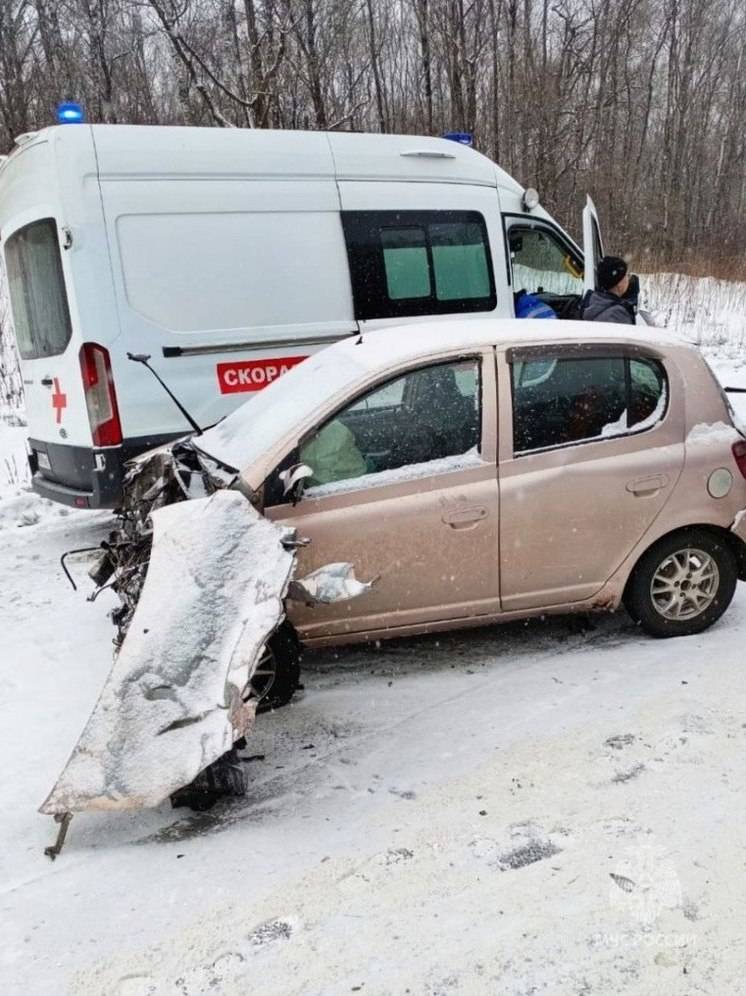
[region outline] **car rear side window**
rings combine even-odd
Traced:
[[[638,431],[655,423],[662,418],[667,402],[667,383],[662,366],[656,361],[645,359],[629,359],[630,393],[628,426],[632,431]]]
[[[435,211],[363,211],[341,213],[351,276],[356,319],[369,319],[485,311],[493,311],[497,303],[486,227],[482,215],[477,212]]]
[[[42,219],[17,230],[6,242],[5,253],[10,298],[15,330],[20,354],[25,359],[34,359],[54,356],[63,353],[71,337],[72,329],[61,261],[57,227],[54,219]]]
[[[667,382],[662,365],[653,359],[607,355],[598,357],[568,358],[546,356],[512,361],[514,453],[518,454],[630,434],[650,428],[663,418],[667,403]]]

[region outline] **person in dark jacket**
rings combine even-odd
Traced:
[[[625,324],[635,324],[635,296],[631,295],[631,280],[626,263],[621,257],[605,256],[598,262],[597,273],[597,283],[599,288],[590,293],[582,309],[582,319],[586,321],[596,321]]]

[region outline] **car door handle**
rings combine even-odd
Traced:
[[[466,507],[460,507],[445,511],[442,516],[442,521],[453,528],[464,527],[484,519],[487,515],[487,511],[486,507],[480,506],[470,506]]]
[[[51,376],[46,376],[41,379],[40,383],[44,386],[49,387],[53,387],[53,380]]]
[[[654,475],[637,479],[629,482],[625,489],[636,496],[647,496],[655,494],[668,484],[668,477],[665,475]]]

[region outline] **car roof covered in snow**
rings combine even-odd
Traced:
[[[547,343],[614,343],[646,345],[663,349],[672,345],[687,345],[673,334],[656,328],[576,322],[550,322],[542,320],[488,319],[450,319],[410,324],[352,336],[314,354],[263,389],[215,426],[193,440],[198,449],[237,471],[244,471],[290,435],[303,432],[314,413],[337,399],[341,402],[372,379],[409,362],[492,347],[503,347]]]
[[[664,349],[671,346],[685,346],[690,344],[675,332],[654,327],[572,321],[553,322],[540,319],[464,319],[460,318],[413,323],[374,332],[352,337],[332,347],[338,357],[345,353],[353,355],[371,371],[416,358],[453,350],[547,344],[619,343]]]

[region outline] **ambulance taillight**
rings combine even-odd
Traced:
[[[94,343],[84,343],[80,351],[80,362],[88,414],[94,446],[112,446],[122,444],[122,433],[109,354],[105,348]]]

